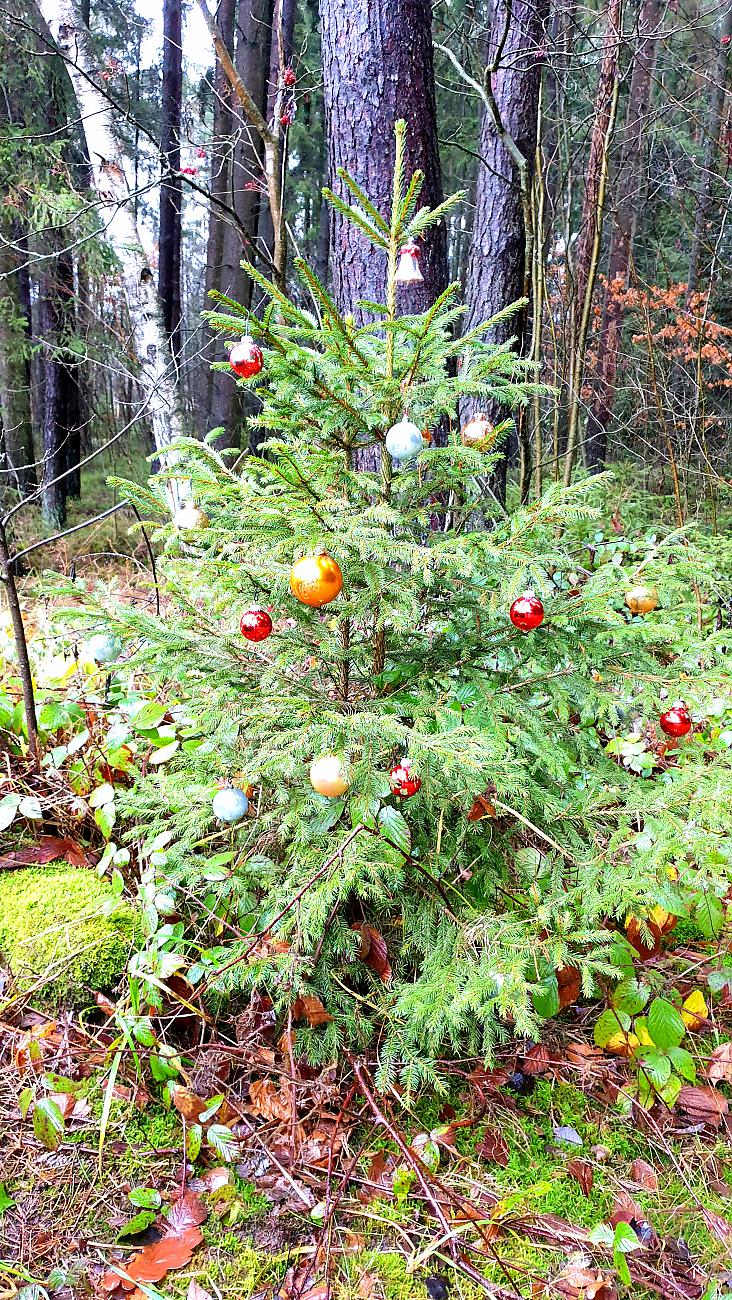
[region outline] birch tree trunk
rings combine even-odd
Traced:
[[[183,409],[177,373],[164,327],[154,278],[137,229],[130,190],[124,168],[122,147],[114,128],[114,109],[98,88],[99,72],[88,29],[84,26],[74,0],[39,0],[39,7],[65,59],[75,96],[92,168],[94,187],[99,200],[99,214],[105,237],[118,258],[139,369],[138,377],[143,396],[143,410],[151,419],[155,446],[162,464],[170,470],[174,459],[165,453],[171,442],[186,433]],[[187,484],[171,480],[168,499],[175,510],[190,494]]]

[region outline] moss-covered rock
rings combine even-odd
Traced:
[[[0,952],[11,969],[19,987],[27,992],[43,989],[44,1001],[81,1003],[89,998],[89,991],[110,989],[124,970],[134,936],[135,922],[132,908],[118,901],[110,885],[89,870],[61,866],[0,872]]]

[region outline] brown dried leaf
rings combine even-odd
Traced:
[[[74,1109],[76,1102],[74,1096],[68,1093],[54,1092],[49,1095],[49,1099],[56,1103],[64,1119],[68,1119]]]
[[[732,1083],[732,1041],[720,1045],[712,1051],[709,1065],[707,1071],[707,1076],[711,1084],[724,1081]]]
[[[640,1158],[636,1158],[632,1163],[630,1171],[633,1181],[646,1190],[653,1191],[658,1190],[659,1185],[657,1173],[650,1164]]]
[[[497,810],[490,800],[486,795],[477,795],[467,815],[467,820],[471,822],[476,822],[486,818],[493,819],[497,817]]]
[[[717,1213],[702,1206],[702,1213],[707,1227],[723,1244],[727,1245],[732,1239],[732,1224]]]
[[[11,869],[22,865],[43,864],[65,858],[71,865],[84,866],[88,864],[87,855],[80,845],[70,839],[49,835],[43,837],[35,844],[22,849],[15,850],[0,858],[0,869]]]
[[[191,1278],[189,1283],[186,1300],[213,1300],[211,1294],[202,1287],[195,1278]]]
[[[553,1282],[546,1284],[546,1291],[556,1291],[569,1300],[613,1300],[616,1294],[612,1274],[604,1275],[601,1270],[587,1268],[579,1264],[569,1263]]]
[[[604,1066],[605,1062],[602,1050],[589,1043],[581,1041],[568,1043],[566,1050],[566,1058],[569,1064],[584,1073],[596,1073],[598,1069]]]
[[[193,1226],[198,1226],[208,1218],[208,1211],[196,1193],[192,1191],[187,1191],[171,1203],[167,1217],[168,1235],[180,1235]]]
[[[589,1196],[593,1186],[594,1180],[594,1173],[593,1166],[587,1161],[578,1158],[574,1158],[568,1162],[567,1169],[568,1173],[579,1185],[586,1196]]]
[[[697,1123],[703,1123],[715,1128],[720,1128],[724,1116],[728,1113],[729,1104],[726,1098],[712,1086],[697,1086],[685,1085],[680,1090],[678,1100],[679,1107]]]
[[[292,1117],[292,1105],[289,1090],[284,1083],[280,1091],[270,1078],[252,1082],[249,1089],[250,1109],[253,1113],[267,1120],[286,1120]]]
[[[504,1168],[508,1165],[510,1154],[508,1144],[502,1131],[488,1128],[484,1132],[480,1142],[476,1147],[476,1154],[489,1162],[495,1163]]]
[[[569,966],[557,969],[556,973],[558,985],[560,1008],[563,1009],[575,1003],[579,998],[581,991],[581,973],[577,968]]]
[[[232,1170],[225,1166],[220,1166],[206,1170],[204,1174],[191,1180],[190,1185],[191,1190],[211,1193],[217,1191],[233,1182]]]
[[[359,953],[361,960],[381,978],[383,982],[389,983],[391,979],[391,969],[386,941],[381,933],[374,927],[365,923],[356,923],[351,928],[361,934],[362,942],[361,949]]]
[[[634,1220],[642,1221],[646,1218],[643,1211],[627,1192],[621,1191],[615,1199],[609,1221],[614,1226],[621,1222],[630,1223]]]
[[[332,1021],[333,1017],[327,1012],[320,998],[314,995],[302,995],[293,1003],[292,1012],[294,1020],[305,1019],[311,1027],[316,1027]]]
[[[181,1085],[175,1084],[171,1091],[171,1096],[174,1107],[183,1117],[189,1123],[193,1124],[198,1123],[201,1115],[208,1107],[208,1102]]]
[[[160,1240],[145,1247],[129,1263],[126,1270],[130,1278],[137,1282],[159,1282],[170,1270],[180,1268],[189,1263],[195,1249],[202,1240],[202,1234],[198,1226],[193,1225],[178,1233],[167,1235]]]
[[[523,1073],[529,1075],[540,1075],[545,1073],[550,1068],[551,1062],[551,1055],[548,1047],[542,1044],[536,1044],[530,1049],[523,1058],[522,1069]]]
[[[359,1277],[356,1288],[356,1294],[359,1300],[377,1300],[377,1298],[383,1296],[383,1285],[378,1274],[365,1269]]]
[[[366,1175],[368,1185],[361,1188],[358,1193],[359,1200],[363,1203],[367,1203],[379,1197],[383,1191],[390,1190],[392,1186],[393,1171],[396,1165],[396,1158],[380,1149],[374,1154]]]

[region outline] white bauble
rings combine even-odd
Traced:
[[[99,664],[111,662],[117,659],[122,649],[122,642],[116,637],[110,633],[103,633],[93,636],[84,646],[84,657],[87,662],[93,660]]]
[[[214,814],[219,820],[229,823],[237,822],[246,815],[249,805],[249,801],[246,795],[241,789],[234,787],[228,787],[218,791],[213,799],[212,806]]]
[[[404,418],[389,429],[386,436],[386,448],[392,458],[396,460],[408,460],[413,459],[420,453],[424,446],[422,434],[418,426],[408,419]]]
[[[349,783],[346,777],[341,759],[335,754],[321,756],[312,763],[309,774],[311,783],[316,792],[326,797],[333,798],[342,795],[348,788]]]
[[[173,523],[179,530],[190,531],[207,527],[209,521],[207,515],[202,509],[191,502],[188,502],[177,510],[173,518]]]

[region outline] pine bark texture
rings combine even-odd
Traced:
[[[717,175],[721,128],[728,82],[732,31],[732,6],[727,6],[722,15],[718,31],[718,44],[709,61],[708,109],[705,125],[706,144],[700,171],[694,226],[689,262],[686,299],[687,305],[692,295],[698,290],[700,282],[705,272],[705,263],[713,259],[713,245],[709,239],[710,229],[710,219],[714,182]]]
[[[284,181],[284,169],[286,157],[286,128],[277,118],[278,112],[286,103],[282,79],[284,68],[292,63],[295,18],[296,12],[296,0],[274,0],[273,8],[270,0],[271,37],[269,55],[269,68],[266,83],[266,111],[263,105],[262,110],[268,122],[279,135]],[[274,227],[271,209],[268,203],[262,203],[259,209],[259,220],[257,234],[257,241],[260,252],[266,256],[272,257],[274,241]]]
[[[180,140],[182,92],[182,23],[181,0],[164,0],[163,11],[162,121],[161,130],[161,148],[163,175],[160,191],[159,224],[158,290],[162,309],[163,323],[175,356],[179,356],[181,345],[181,302],[182,182],[180,174],[181,157]]]
[[[633,247],[643,190],[644,141],[651,99],[662,9],[661,0],[644,0],[639,15],[634,59],[623,134],[620,144],[620,161],[615,186],[616,195],[615,214],[608,258],[608,287],[606,291],[598,352],[598,379],[585,438],[585,457],[588,468],[602,468],[607,454],[607,432],[613,408],[624,312],[618,293],[629,286]]]
[[[530,287],[526,255],[527,235],[519,172],[486,109],[482,118],[478,149],[480,157],[476,188],[474,222],[468,262],[466,332],[528,294]],[[501,122],[527,163],[526,181],[530,184],[535,164],[538,113],[548,0],[496,0],[486,54],[486,67],[498,66],[491,76],[491,88]],[[515,336],[519,353],[524,352],[527,312],[521,312],[486,333],[486,340],[500,344]],[[495,422],[506,417],[506,409],[486,401],[461,403],[461,421],[469,419],[479,407]],[[506,459],[502,459],[493,478],[492,488],[502,500],[505,494]]]
[[[30,366],[19,270],[20,257],[16,253],[11,231],[6,227],[0,227],[0,419],[2,426],[2,458],[0,462],[0,490],[9,489],[24,497],[36,487],[30,399]]]
[[[139,236],[132,201],[124,169],[121,143],[115,132],[114,110],[98,86],[98,70],[92,43],[73,0],[40,0],[39,7],[63,54],[74,91],[93,171],[94,186],[100,201],[99,210],[105,236],[120,262],[120,271],[139,369],[138,377],[143,397],[141,416],[143,412],[151,421],[155,446],[164,464],[171,466],[171,457],[164,454],[172,441],[184,435],[186,429],[178,377],[163,322],[154,279]],[[175,510],[187,496],[188,485],[171,481],[168,499]]]
[[[426,177],[419,204],[435,207],[443,198],[438,147],[431,26],[431,7],[428,0],[325,0],[321,12],[324,106],[327,143],[327,184],[340,196],[346,192],[336,170],[344,167],[368,194],[378,210],[389,220],[395,146],[394,123],[402,117],[407,121],[406,174],[422,168]],[[362,316],[356,305],[360,298],[383,302],[386,277],[386,254],[370,245],[363,234],[333,210],[330,220],[330,261],[333,292],[340,310]],[[424,285],[400,291],[400,309],[421,312],[445,288],[448,276],[445,226],[441,223],[427,231],[421,261]]]

